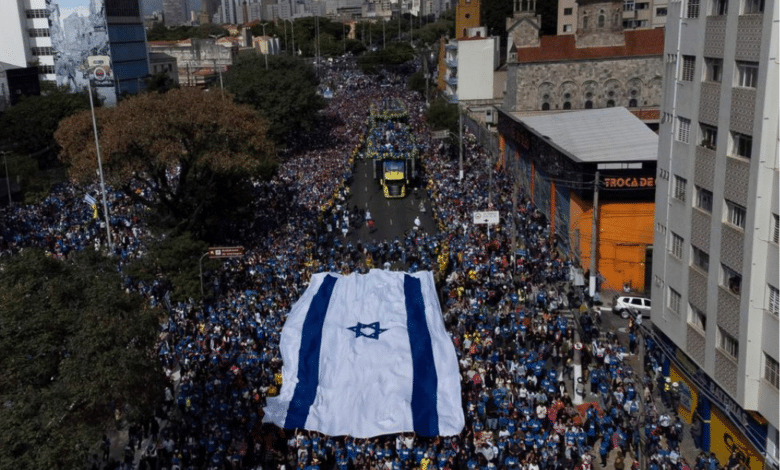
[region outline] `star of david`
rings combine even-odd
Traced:
[[[379,335],[383,332],[387,331],[387,329],[381,329],[379,326],[379,322],[375,322],[368,324],[364,324],[358,321],[357,325],[347,328],[352,331],[357,335],[354,337],[358,338],[362,336],[373,339],[379,339]],[[364,328],[373,330],[374,331],[368,334],[363,332]]]

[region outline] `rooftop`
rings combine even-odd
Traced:
[[[512,118],[523,124],[534,133],[547,140],[550,144],[569,156],[574,161],[591,163],[606,162],[657,161],[658,136],[625,107],[584,110],[561,113],[548,113],[544,115],[521,117],[510,114]]]
[[[517,48],[517,63],[550,62],[570,60],[607,59],[613,58],[639,56],[663,55],[664,43],[664,28],[624,31],[625,45],[621,46],[589,47],[576,48],[576,36],[571,34],[567,35],[544,36],[540,37],[540,47]]]

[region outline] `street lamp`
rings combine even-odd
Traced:
[[[104,212],[109,250],[113,248],[110,226],[110,222],[108,209],[102,164],[96,121],[92,92],[92,80],[89,76],[88,85],[88,91],[90,103],[92,122],[94,134],[100,181],[102,198],[102,203]]]
[[[289,21],[291,24],[291,29],[292,29],[291,33],[292,43],[292,47],[293,55],[295,55],[295,44],[294,39],[295,41],[294,34],[294,19],[285,19],[282,21]]]
[[[261,25],[263,29],[263,40],[265,44],[264,57],[265,61],[265,65],[266,71],[268,68],[267,56],[268,52],[269,44],[265,31],[265,26],[269,23],[261,23]]]
[[[224,89],[222,75],[222,66],[221,64],[218,70],[220,82],[221,91],[221,95],[224,99]],[[209,36],[214,39],[216,45],[216,40],[225,36],[225,34],[221,34],[217,35],[210,34]],[[214,65],[214,69],[217,69],[217,59],[213,60]]]

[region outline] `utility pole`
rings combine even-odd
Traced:
[[[589,294],[591,298],[594,297],[596,291],[597,269],[598,217],[598,203],[599,181],[599,171],[597,170],[595,174],[593,202],[593,214],[591,236],[590,270],[589,281]]]
[[[264,55],[265,63],[265,67],[266,71],[268,69],[268,65],[267,58],[269,46],[269,42],[266,35],[265,31],[265,27],[268,23],[261,23],[261,25],[263,29],[263,40],[265,44]],[[221,78],[221,68],[220,70],[220,80]]]
[[[460,108],[460,104],[459,107],[459,181],[462,181],[464,176],[463,165],[463,116],[462,111]]]

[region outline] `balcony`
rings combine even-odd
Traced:
[[[446,83],[452,86],[457,86],[458,80],[456,76],[451,76],[445,79]]]
[[[444,61],[446,62],[447,67],[452,68],[457,68],[457,60],[453,59],[448,59]]]

